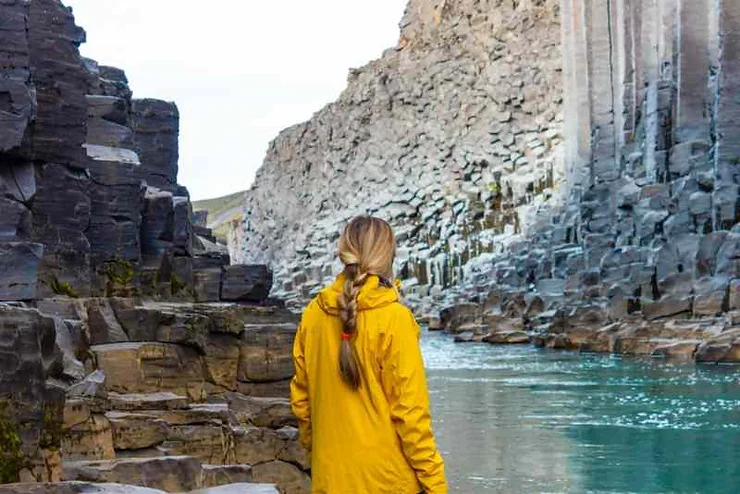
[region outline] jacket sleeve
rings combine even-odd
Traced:
[[[293,347],[293,358],[295,370],[295,374],[291,382],[290,388],[291,394],[291,408],[298,420],[300,441],[304,448],[309,452],[311,451],[312,442],[311,435],[311,419],[307,377],[305,365],[304,348],[304,332],[301,325],[296,334]]]
[[[404,308],[404,314],[396,323],[385,344],[381,374],[384,391],[389,402],[392,417],[396,431],[400,439],[404,454],[414,470],[419,481],[426,493],[440,494],[447,493],[448,487],[445,479],[444,464],[436,445],[432,429],[429,398],[422,355],[419,343],[420,329],[409,310]]]

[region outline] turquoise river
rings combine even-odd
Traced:
[[[451,492],[473,493],[726,493],[740,492],[740,367],[725,366],[703,366],[644,358],[630,358],[541,350],[526,346],[509,347],[478,344],[454,344],[450,336],[425,332],[422,341],[438,442],[445,459]]]

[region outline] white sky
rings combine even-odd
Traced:
[[[188,187],[194,200],[219,196],[248,188],[271,140],[284,128],[308,119],[316,111],[336,98],[345,86],[349,68],[361,66],[397,43],[398,26],[407,0],[226,0],[207,2],[191,0],[63,0],[66,5],[73,7],[77,23],[87,31],[87,42],[81,49],[83,55],[125,70],[135,97],[149,97],[176,101],[181,114],[179,182]]]

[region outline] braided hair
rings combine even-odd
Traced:
[[[342,337],[339,361],[339,368],[343,381],[354,389],[358,389],[361,383],[361,367],[352,343],[358,330],[358,318],[357,299],[363,285],[371,275],[377,276],[386,284],[390,284],[393,277],[392,266],[396,246],[395,239],[390,225],[381,219],[367,216],[361,216],[352,220],[345,228],[339,240],[339,256],[344,265],[345,282],[342,293],[339,298],[340,316],[342,323]]]

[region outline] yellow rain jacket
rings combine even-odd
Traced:
[[[291,384],[291,401],[293,410],[299,420],[301,443],[312,455],[312,492],[330,494],[391,494],[447,493],[443,461],[437,449],[433,435],[424,367],[419,344],[420,330],[411,312],[399,302],[397,290],[382,286],[376,276],[370,276],[358,295],[358,327],[352,342],[361,365],[362,375],[360,390],[353,390],[342,381],[339,369],[339,354],[342,324],[338,314],[338,301],[345,279],[341,274],[333,285],[321,291],[304,312],[294,345],[295,376]]]

